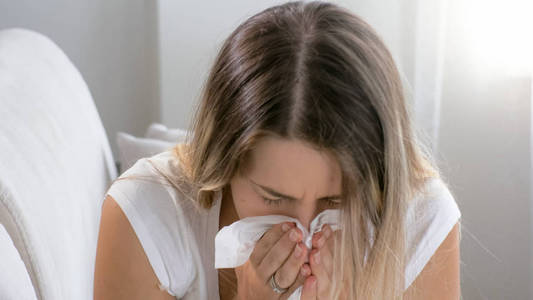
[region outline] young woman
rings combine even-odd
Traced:
[[[112,184],[104,201],[95,270],[95,299],[287,299],[297,287],[303,285],[302,299],[459,299],[459,230],[460,212],[432,157],[415,133],[397,68],[384,43],[367,23],[344,8],[325,2],[289,2],[265,10],[247,19],[225,41],[212,68],[186,141],[167,151],[139,161],[124,173]],[[248,261],[235,269],[214,269],[214,237],[219,229],[245,217],[278,214],[296,218],[306,227],[317,214],[328,208],[341,209],[341,230],[334,232],[327,226],[314,235],[312,250],[302,245],[302,232],[291,223],[276,224],[258,241]]]

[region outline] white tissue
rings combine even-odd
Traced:
[[[223,227],[217,234],[215,238],[215,268],[234,268],[243,264],[247,261],[253,250],[257,241],[261,238],[263,234],[273,226],[280,223],[287,222],[295,222],[298,228],[302,231],[303,235],[302,241],[306,245],[308,249],[312,248],[312,235],[320,230],[324,224],[328,224],[334,232],[339,229],[340,213],[340,209],[326,209],[314,218],[311,223],[309,230],[302,225],[298,219],[282,215],[274,215],[247,217],[237,221],[228,226]],[[299,299],[301,294],[301,285],[289,298],[288,300]]]

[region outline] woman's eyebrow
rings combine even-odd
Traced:
[[[253,184],[259,187],[265,191],[266,192],[276,197],[283,198],[294,201],[299,200],[298,198],[291,196],[283,194],[269,187],[261,185],[255,182],[251,179],[249,179]],[[331,196],[327,196],[319,198],[318,200],[340,200],[342,196],[338,195],[329,195]]]

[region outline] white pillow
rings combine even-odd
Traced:
[[[165,125],[158,123],[152,123],[147,130],[145,136],[147,138],[156,139],[166,141],[179,143],[184,141],[186,137],[188,131],[184,129],[178,128],[169,129]]]
[[[132,135],[122,132],[117,132],[116,140],[118,148],[120,173],[128,169],[138,160],[145,157],[149,157],[167,150],[175,146],[176,142],[167,141],[149,138],[136,137]]]
[[[0,295],[0,299],[37,299],[30,277],[22,260],[10,237],[2,224],[0,224]]]

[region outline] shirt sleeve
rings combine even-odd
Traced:
[[[196,271],[193,263],[190,259],[191,255],[189,242],[190,238],[184,214],[175,203],[165,186],[150,179],[131,178],[115,181],[108,190],[107,194],[111,195],[124,212],[137,236],[159,282],[160,289],[167,291],[170,295],[182,298],[187,292],[195,276]],[[119,177],[142,175],[140,176],[153,175],[148,166],[148,162],[144,158],[139,160],[130,168]]]
[[[409,207],[407,212],[406,241],[407,251],[405,276],[405,289],[407,289],[419,274],[455,225],[461,217],[461,213],[457,204],[453,196],[448,188],[441,178],[432,178],[427,181],[424,189],[421,194],[414,198]]]

